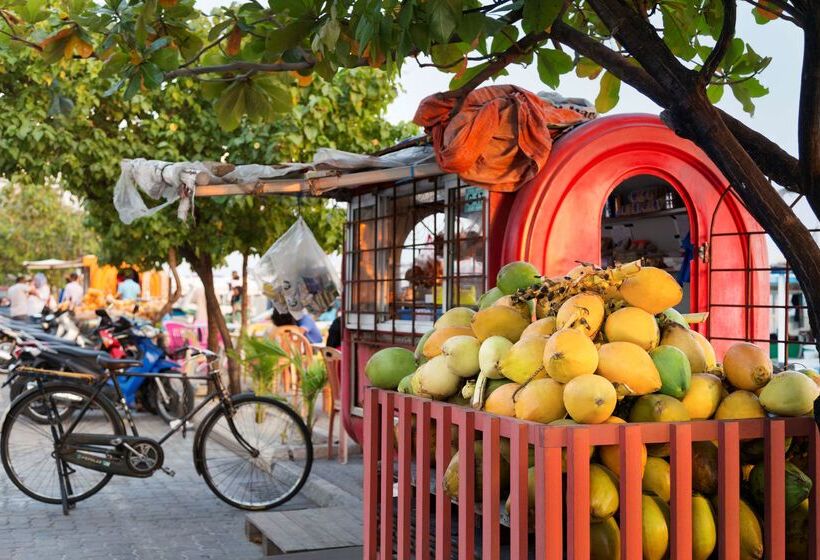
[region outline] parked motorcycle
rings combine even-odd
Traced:
[[[178,363],[169,359],[163,349],[154,342],[158,330],[148,325],[136,325],[124,317],[113,321],[105,310],[99,310],[100,324],[94,332],[100,341],[100,349],[82,348],[70,342],[34,329],[14,329],[7,326],[0,328],[0,336],[5,342],[14,341],[14,350],[10,353],[15,364],[44,369],[98,375],[103,373],[96,359],[101,354],[107,354],[115,358],[131,358],[141,361],[142,365],[128,371],[144,375],[123,375],[118,378],[128,406],[135,409],[139,404],[145,409],[160,416],[167,422],[180,418],[193,407],[193,389],[188,379],[172,379],[147,375],[179,371]],[[10,395],[12,399],[31,387],[33,381],[20,377],[10,382]],[[110,391],[113,396],[113,384],[109,383]]]

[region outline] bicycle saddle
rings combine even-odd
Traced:
[[[97,358],[97,363],[102,367],[108,370],[121,370],[143,365],[141,361],[130,359],[115,359],[106,355],[99,355]]]

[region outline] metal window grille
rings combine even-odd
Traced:
[[[412,347],[446,309],[458,305],[477,308],[478,299],[486,285],[488,211],[489,197],[486,191],[463,183],[453,174],[378,185],[356,193],[349,203],[344,254],[344,322],[352,346],[351,371],[361,371],[359,348],[395,346]],[[354,388],[355,402],[362,403],[362,387],[360,379]]]
[[[732,243],[742,246],[742,255],[735,265],[720,266],[710,262],[708,292],[710,319],[707,325],[707,336],[714,341],[769,343],[771,359],[786,366],[802,362],[805,350],[812,351],[815,341],[809,326],[808,309],[800,287],[788,261],[777,256],[775,262],[771,262],[772,255],[762,259],[759,250],[761,242],[768,247],[773,247],[771,239],[764,229],[757,224],[745,231],[723,231],[716,225],[718,213],[726,210],[729,201],[743,208],[742,202],[729,187],[721,196],[712,219],[709,247],[713,256],[721,244]],[[711,320],[715,313],[732,313],[737,315],[740,330],[733,333],[713,332]],[[732,297],[717,297],[715,287],[731,278],[742,277],[742,289]],[[803,195],[787,196],[790,207],[795,210],[805,203]],[[820,225],[815,221],[808,230],[820,242]],[[769,291],[768,298],[763,294],[758,293],[762,288]],[[766,331],[768,336],[760,335]]]

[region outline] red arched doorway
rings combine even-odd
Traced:
[[[711,301],[768,304],[768,292],[756,289],[761,282],[749,282],[745,272],[752,264],[756,267],[767,260],[765,242],[744,236],[743,232],[758,231],[759,227],[734,197],[722,197],[729,183],[703,152],[692,143],[678,136],[655,116],[634,114],[600,118],[571,132],[556,142],[547,164],[540,174],[517,193],[509,215],[502,253],[502,262],[521,259],[531,261],[548,276],[563,274],[579,261],[601,263],[602,215],[609,195],[626,181],[639,176],[651,176],[672,187],[685,207],[694,254],[690,264],[690,311],[709,310],[709,266],[735,270],[722,273],[720,284],[712,286]],[[734,313],[721,312],[710,318],[710,333],[725,333],[740,327]],[[741,233],[735,237],[725,236],[715,250],[709,247],[712,229]],[[753,330],[758,334],[768,337],[768,317],[764,310]]]

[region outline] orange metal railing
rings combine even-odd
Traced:
[[[714,441],[718,442],[717,553],[720,559],[740,559],[740,529],[739,508],[741,475],[740,448],[742,440],[762,438],[765,443],[766,504],[762,523],[766,559],[786,559],[785,444],[786,437],[808,438],[808,475],[812,480],[809,520],[809,558],[819,558],[820,507],[820,434],[812,417],[646,424],[609,424],[590,426],[549,426],[492,415],[445,403],[369,388],[365,397],[364,474],[364,558],[476,558],[495,559],[501,558],[502,512],[499,478],[502,440],[510,440],[510,512],[503,528],[509,558],[528,558],[531,544],[537,559],[590,558],[590,497],[589,479],[591,446],[619,444],[621,465],[619,523],[621,535],[621,559],[642,558],[642,515],[641,444],[669,443],[672,484],[669,556],[673,559],[692,559],[692,442]],[[459,490],[457,519],[453,519],[451,499],[441,490],[444,473],[451,458],[450,437],[437,437],[433,434],[449,434],[457,428],[459,456]],[[531,448],[534,453],[536,492],[534,517],[529,516],[527,482]],[[481,496],[475,496],[475,455],[472,443],[478,438],[483,442]],[[566,490],[563,485],[562,453],[566,453]],[[451,538],[453,528],[458,538]]]

